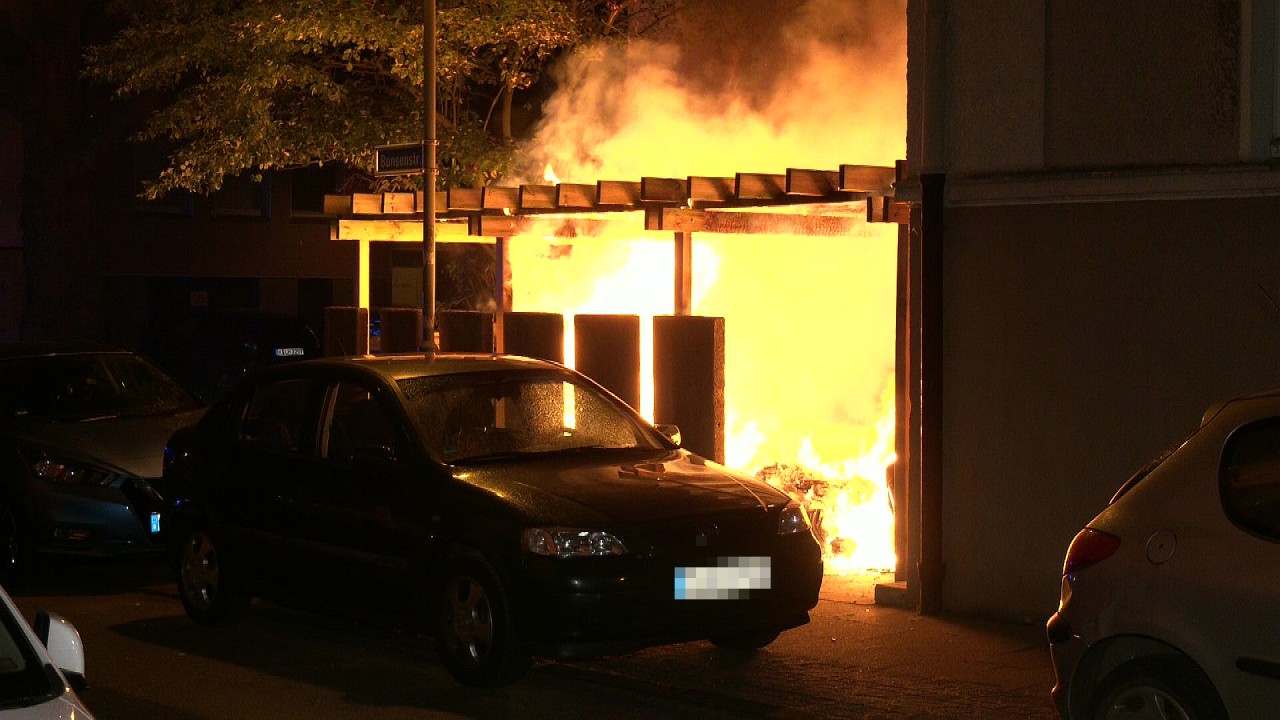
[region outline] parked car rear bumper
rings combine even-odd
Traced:
[[[1055,684],[1051,692],[1052,699],[1060,716],[1067,719],[1072,718],[1070,714],[1072,677],[1088,647],[1086,641],[1074,632],[1070,624],[1060,611],[1051,617],[1046,626],[1046,632],[1055,671]]]

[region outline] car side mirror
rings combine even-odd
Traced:
[[[382,471],[395,464],[395,454],[394,449],[388,446],[357,447],[350,453],[350,460],[353,467],[364,470],[373,471]]]
[[[53,663],[62,673],[75,690],[85,690],[88,685],[85,676],[85,661],[83,647],[80,635],[73,625],[58,615],[39,610],[36,615],[36,634],[48,653]]]
[[[654,427],[659,433],[666,437],[678,446],[681,445],[681,432],[678,426],[674,424],[659,424]]]

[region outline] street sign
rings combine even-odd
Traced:
[[[388,176],[418,174],[424,172],[426,165],[424,147],[423,143],[407,143],[402,144],[379,146],[375,147],[375,176]]]

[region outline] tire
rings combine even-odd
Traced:
[[[237,618],[248,606],[251,598],[243,584],[242,570],[233,559],[229,560],[227,551],[219,542],[216,534],[203,527],[194,527],[184,533],[177,554],[177,580],[179,597],[188,616],[196,623],[207,626],[225,625]]]
[[[772,643],[780,635],[780,631],[759,631],[712,637],[710,641],[719,649],[736,652],[753,652],[763,648]]]
[[[1099,687],[1095,702],[1089,715],[1094,720],[1116,720],[1154,718],[1167,718],[1171,720],[1227,720],[1227,714],[1212,684],[1200,669],[1188,660],[1171,656],[1167,659],[1145,659],[1123,665],[1110,673]]]
[[[478,555],[457,555],[446,564],[437,598],[435,633],[437,653],[449,673],[461,684],[476,687],[500,687],[514,683],[526,673],[530,666],[530,659],[518,640],[506,591],[492,565]]]

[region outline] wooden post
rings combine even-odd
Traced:
[[[674,232],[675,262],[674,295],[674,314],[678,316],[688,316],[692,314],[692,247],[693,241],[691,232]]]
[[[494,348],[495,353],[505,353],[505,316],[512,311],[513,296],[511,267],[507,245],[509,238],[505,237],[496,237],[495,242],[495,301],[493,334]]]
[[[362,238],[358,243],[358,268],[356,281],[357,295],[357,306],[366,310],[370,309],[370,241]]]

